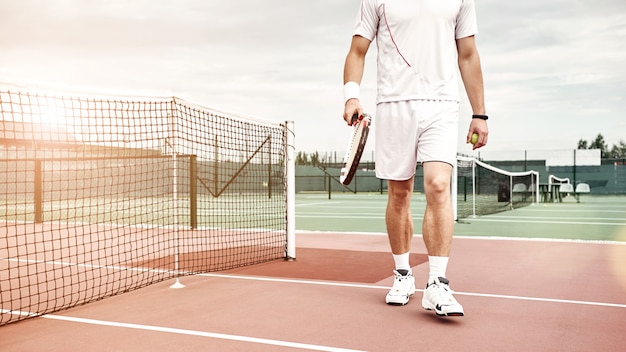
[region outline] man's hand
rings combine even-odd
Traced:
[[[472,134],[476,133],[478,136],[478,141],[474,144],[472,149],[475,150],[482,147],[486,145],[488,140],[488,128],[486,120],[481,119],[477,118],[473,118],[470,124],[468,133],[466,139],[466,143],[470,143]]]
[[[352,116],[357,113],[359,117],[361,117],[363,113],[362,107],[359,100],[354,98],[353,99],[349,99],[345,104],[345,106],[343,116],[344,121],[350,126],[353,124],[352,120]]]

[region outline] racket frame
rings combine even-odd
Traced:
[[[349,147],[346,153],[343,163],[340,176],[340,182],[346,186],[350,184],[356,172],[367,141],[368,136],[371,123],[371,115],[364,113],[360,119],[356,113],[352,119],[354,127],[350,141]],[[349,162],[352,156],[352,163]]]

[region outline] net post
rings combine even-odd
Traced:
[[[176,134],[177,136],[176,121],[176,116],[174,113],[170,113],[171,123],[171,128],[170,132],[172,156],[171,160],[172,166],[172,178],[173,213],[174,239],[174,274],[176,278],[176,282],[169,287],[175,289],[184,288],[185,286],[179,281],[179,252],[180,248],[179,239],[179,229],[178,206],[178,167],[177,152],[176,148],[177,144]]]
[[[219,135],[215,134],[214,139],[214,171],[213,169],[214,175],[213,174],[214,180],[214,192],[218,193],[219,187],[219,151],[218,140],[218,136]]]
[[[41,160],[36,159],[35,162],[35,166],[34,173],[35,171],[34,180],[34,193],[35,219],[35,223],[43,223],[43,179],[42,164]]]
[[[458,155],[453,166],[452,173],[451,178],[452,176],[451,183],[451,193],[454,220],[458,222],[458,203],[457,205],[458,199]]]
[[[327,174],[328,178],[327,186],[328,188],[328,197],[329,201],[331,199],[332,191],[331,192],[332,184],[332,179],[330,174]],[[326,175],[325,176],[326,178]]]
[[[267,174],[268,179],[267,182],[268,188],[267,186],[268,192],[268,199],[272,199],[272,151],[271,140],[271,136],[268,136],[269,140],[268,141],[268,171],[267,169],[268,175]]]
[[[193,230],[197,228],[197,163],[197,159],[196,155],[190,155],[189,166],[189,192],[190,202],[189,206],[190,216],[190,226]]]
[[[536,179],[536,181],[534,186],[535,188],[536,204],[538,204],[540,200],[539,189],[539,172],[537,172],[535,173]]]
[[[286,128],[285,132],[286,136],[286,141],[285,145],[286,153],[286,161],[285,165],[286,169],[286,206],[287,212],[286,216],[287,224],[287,246],[286,260],[292,261],[296,259],[296,244],[295,231],[296,227],[295,220],[295,146],[294,121],[286,121]]]
[[[513,209],[513,175],[510,175],[509,178],[509,203],[510,209]]]
[[[472,169],[472,217],[476,219],[476,200],[477,196],[476,191],[476,159],[472,159],[471,161]]]

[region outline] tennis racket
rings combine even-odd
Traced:
[[[360,120],[357,114],[352,116],[353,130],[345,157],[344,158],[340,176],[340,182],[344,185],[349,185],[356,171],[366,143],[371,123],[371,116],[365,113]]]

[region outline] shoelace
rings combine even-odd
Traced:
[[[446,284],[441,282],[437,283],[436,282],[429,285],[430,286],[435,286],[436,290],[435,290],[438,295],[445,301],[447,301],[456,302],[456,301],[452,295],[454,291]]]
[[[405,286],[408,284],[410,284],[410,281],[408,280],[410,277],[410,275],[401,275],[399,272],[395,271],[394,270],[395,277],[393,285],[393,288],[397,288]]]

